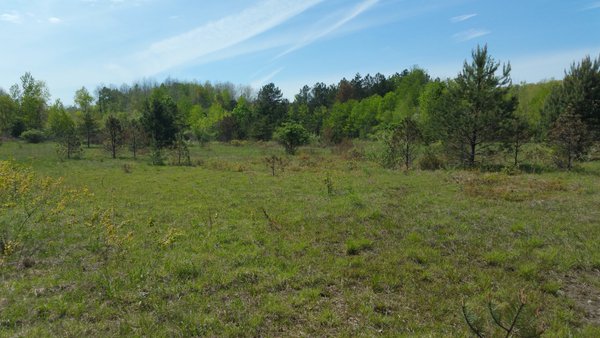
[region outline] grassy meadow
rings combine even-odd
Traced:
[[[303,148],[273,175],[263,159],[273,154],[284,157],[282,148],[271,143],[213,144],[191,147],[193,167],[151,166],[145,154],[135,161],[126,150],[114,161],[102,148],[85,149],[82,160],[60,161],[52,143],[30,144],[11,141],[0,144],[0,161],[9,161],[0,177],[5,183],[24,172],[27,185],[5,185],[0,223],[4,252],[0,267],[0,336],[381,336],[470,336],[462,309],[464,303],[469,317],[494,336],[503,334],[490,317],[488,302],[509,326],[521,293],[525,295],[525,305],[516,327],[518,336],[541,330],[548,336],[600,336],[600,161],[584,163],[573,173],[549,170],[538,174],[449,170],[404,172],[385,169],[359,154],[370,150],[371,144],[358,145],[359,151],[313,147]]]

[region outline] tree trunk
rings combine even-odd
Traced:
[[[405,166],[407,171],[409,170],[410,160],[410,145],[408,141],[409,140],[406,140],[405,155]]]
[[[520,146],[518,140],[514,145],[515,150],[514,153],[514,166],[517,167],[518,165],[518,158],[519,150]]]

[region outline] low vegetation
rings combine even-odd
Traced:
[[[595,302],[599,291],[600,245],[599,240],[600,167],[597,162],[584,163],[571,172],[555,171],[549,158],[544,173],[533,174],[452,170],[396,172],[369,160],[370,153],[379,151],[376,143],[357,143],[342,151],[318,147],[302,147],[274,177],[263,161],[266,156],[286,157],[281,148],[271,143],[219,144],[189,147],[193,166],[151,166],[148,152],[114,159],[100,146],[92,146],[80,160],[62,161],[56,157],[54,145],[5,142],[0,148],[1,167],[2,211],[2,253],[0,295],[0,333],[7,336],[99,336],[132,335],[196,336],[377,335],[472,335],[465,318],[481,333],[504,333],[489,314],[492,310],[506,328],[511,328],[521,294],[527,299],[510,334],[518,336],[527,332],[543,332],[550,336],[597,336],[600,318],[588,301]],[[350,154],[364,152],[362,160]]]

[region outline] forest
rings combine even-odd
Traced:
[[[550,145],[558,166],[571,169],[574,161],[585,158],[593,142],[600,140],[600,60],[587,56],[571,65],[562,80],[550,80],[533,84],[512,84],[510,64],[501,64],[488,54],[487,46],[478,46],[457,77],[452,79],[432,79],[426,70],[416,67],[388,76],[380,74],[362,76],[358,73],[351,81],[344,78],[335,84],[318,83],[302,87],[291,102],[283,97],[281,90],[273,83],[266,84],[256,92],[253,88],[225,83],[180,82],[171,78],[160,84],[150,81],[120,86],[98,86],[93,95],[84,86],[74,94],[74,106],[65,107],[59,100],[49,104],[50,94],[44,82],[27,73],[8,92],[0,91],[0,129],[4,135],[36,142],[48,139],[63,143],[67,158],[82,152],[80,145],[107,144],[114,158],[117,150],[126,145],[134,151],[145,148],[161,149],[194,142],[249,140],[267,141],[291,137],[290,127],[295,127],[294,143],[318,142],[324,145],[333,145],[352,139],[379,140],[387,144],[386,165],[394,168],[402,156],[407,167],[416,155],[410,149],[418,143],[443,152],[445,165],[471,167],[485,162],[485,158],[499,151],[509,151],[512,156],[512,165],[517,166],[522,160],[521,147],[530,142]],[[401,143],[411,143],[400,156]],[[424,154],[435,156],[435,152],[424,150]]]

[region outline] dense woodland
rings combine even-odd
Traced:
[[[281,90],[271,82],[255,92],[252,88],[223,83],[180,82],[171,78],[160,84],[149,81],[120,86],[100,86],[92,93],[84,87],[74,93],[75,106],[65,107],[61,101],[49,102],[50,94],[45,83],[27,73],[8,92],[0,90],[0,130],[3,135],[35,142],[51,139],[59,142],[66,157],[78,156],[82,149],[93,144],[105,144],[114,158],[120,148],[128,148],[135,154],[140,149],[184,148],[191,142],[246,140],[280,140],[292,154],[296,147],[311,141],[327,145],[358,138],[380,140],[387,148],[383,163],[391,167],[404,165],[408,168],[415,156],[416,147],[437,145],[455,165],[474,166],[480,163],[480,159],[497,151],[509,151],[514,159],[513,164],[518,166],[521,145],[531,142],[551,144],[559,165],[570,169],[574,160],[584,158],[594,141],[600,141],[600,60],[588,56],[572,64],[562,80],[550,80],[534,84],[512,84],[510,64],[501,64],[488,54],[487,47],[478,47],[472,51],[472,60],[466,60],[460,73],[453,79],[434,79],[423,69],[416,67],[388,76],[380,74],[362,76],[358,74],[352,79],[342,79],[336,84],[318,83],[302,87],[291,102],[283,97]]]

